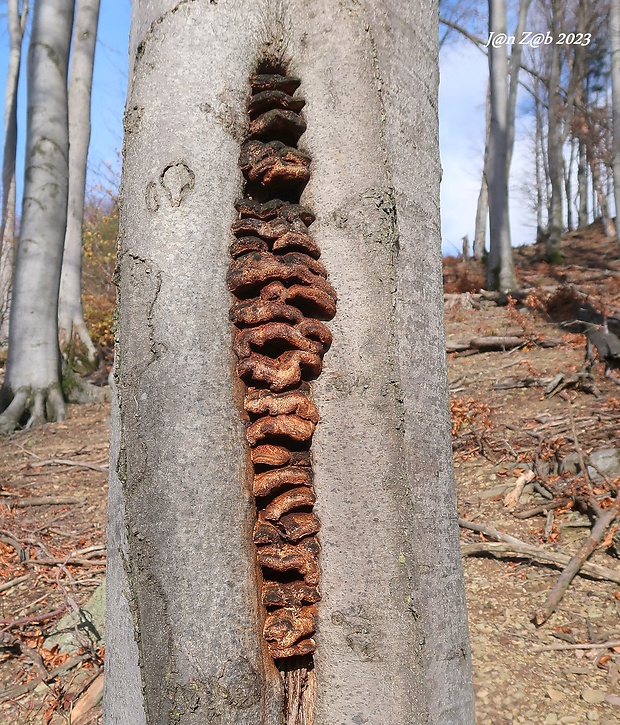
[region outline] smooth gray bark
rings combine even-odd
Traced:
[[[76,0],[76,7],[68,90],[69,146],[69,181],[67,219],[59,299],[59,333],[62,350],[78,339],[85,347],[88,360],[92,365],[97,361],[98,355],[85,324],[82,305],[82,235],[88,147],[90,138],[90,106],[94,60],[100,0]]]
[[[536,214],[537,222],[536,239],[538,240],[543,232],[543,207],[546,189],[546,185],[542,169],[544,156],[543,123],[542,117],[543,113],[538,93],[535,94],[535,137],[534,141],[535,159],[536,202]],[[535,88],[538,92],[538,81]]]
[[[561,47],[554,43],[552,47],[551,62],[548,91],[548,163],[551,188],[549,234],[546,245],[546,257],[548,261],[555,263],[561,261],[560,244],[564,228],[563,221],[563,172],[561,110],[560,85],[560,57]],[[561,0],[551,0],[551,7],[552,19],[550,33],[555,38],[559,36],[560,22]]]
[[[280,678],[264,650],[251,536],[253,510],[239,409],[240,389],[234,378],[226,283],[230,229],[242,184],[237,161],[244,130],[249,75],[266,53],[282,57],[291,73],[301,78],[308,127],[300,145],[312,155],[312,177],[302,199],[318,216],[311,228],[339,298],[333,342],[313,394],[322,416],[312,444],[321,539],[322,599],[319,606],[316,725],[346,725],[350,723],[468,725],[474,722],[471,671],[456,516],[447,397],[442,306],[439,202],[437,18],[435,6],[401,0],[334,3],[327,1],[179,3],[163,0],[134,6],[130,63],[133,69],[125,119],[126,134],[120,255],[120,332],[116,357],[120,418],[115,425],[110,507],[107,653],[104,709],[107,725],[167,724],[173,716],[185,724],[282,725]]]
[[[491,114],[489,144],[489,160],[487,177],[489,190],[489,216],[490,238],[486,285],[490,289],[510,290],[517,286],[512,253],[510,231],[508,193],[509,145],[509,97],[507,45],[491,45],[488,52]],[[506,34],[506,0],[489,0],[489,33]]]
[[[8,0],[7,11],[10,46],[5,93],[3,161],[2,176],[2,203],[0,237],[0,344],[5,345],[8,338],[8,326],[10,303],[10,294],[14,261],[14,246],[16,211],[16,180],[15,175],[17,140],[17,96],[21,59],[22,40],[28,13],[28,0],[24,0],[21,12],[19,10],[19,0]]]
[[[479,260],[483,258],[485,250],[488,212],[488,183],[487,178],[489,158],[490,116],[490,85],[487,83],[487,89],[485,105],[485,144],[483,160],[483,166],[480,189],[477,202],[473,250],[473,255],[474,259]]]
[[[588,215],[588,181],[586,145],[584,141],[579,139],[578,156],[577,178],[579,201],[578,214],[578,228],[580,229],[588,225],[589,218]]]
[[[60,387],[60,358],[58,344],[57,305],[66,218],[68,161],[67,94],[67,65],[73,17],[73,0],[40,0],[35,4],[28,59],[28,119],[26,149],[26,165],[21,228],[13,284],[8,355],[6,375],[0,398],[4,411],[0,417],[0,431],[14,430],[26,410],[30,412],[28,426],[48,420],[64,418],[65,407]]]
[[[610,39],[611,61],[612,97],[613,121],[612,144],[613,162],[614,193],[616,214],[616,231],[620,242],[620,235],[618,226],[620,222],[620,117],[620,0],[610,0]]]

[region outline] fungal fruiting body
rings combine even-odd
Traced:
[[[327,279],[327,272],[319,260],[320,250],[307,229],[315,219],[311,211],[299,204],[301,194],[310,177],[310,158],[295,146],[307,127],[300,113],[305,100],[293,95],[301,82],[297,78],[273,73],[251,76],[252,95],[248,105],[249,134],[241,149],[239,164],[245,179],[245,196],[236,205],[238,216],[232,227],[231,262],[227,276],[228,286],[235,299],[229,315],[235,328],[233,348],[237,358],[237,374],[247,386],[244,405],[249,422],[246,433],[254,470],[252,488],[258,509],[254,533],[257,563],[262,575],[262,603],[266,610],[263,634],[270,654],[281,669],[287,670],[287,659],[312,655],[315,650],[316,604],[319,600],[319,521],[312,509],[315,501],[310,443],[319,418],[309,382],[322,372],[323,356],[333,339],[324,322],[335,315],[337,295]]]

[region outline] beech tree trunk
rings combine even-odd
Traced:
[[[491,44],[488,51],[489,66],[491,119],[490,124],[488,175],[490,240],[486,284],[489,289],[510,290],[517,286],[511,245],[508,196],[509,124],[509,107],[508,62],[506,44],[495,47]],[[489,0],[489,32],[497,34],[506,33],[506,7],[505,0]]]
[[[108,541],[105,714],[108,725],[181,722],[187,725],[285,725],[282,681],[262,639],[262,609],[252,535],[255,514],[240,403],[243,394],[235,374],[226,275],[231,227],[243,186],[238,164],[241,143],[246,136],[249,77],[261,66],[282,66],[300,78],[307,126],[299,145],[311,158],[311,177],[300,202],[317,216],[311,228],[339,297],[331,347],[312,392],[321,416],[312,444],[317,513],[321,521],[321,600],[318,605],[315,716],[316,725],[351,723],[469,725],[474,723],[470,659],[456,517],[444,349],[439,214],[437,7],[430,3],[399,0],[335,3],[325,0],[270,0],[180,4],[174,0],[134,3],[130,48],[131,81],[126,111],[120,247],[120,320],[115,373],[118,395],[113,422]]]
[[[620,163],[620,0],[610,0],[610,36],[611,58],[612,97],[613,117],[613,128],[612,138],[614,193],[616,214],[616,221],[615,228],[620,242]]]
[[[473,250],[473,255],[474,259],[479,260],[483,258],[485,250],[488,209],[488,187],[487,176],[489,153],[490,119],[490,88],[487,84],[486,102],[485,105],[485,144],[483,160],[483,166],[480,189],[477,202]]]
[[[548,99],[549,103],[548,114],[548,161],[551,190],[549,229],[549,234],[546,245],[546,260],[553,263],[561,262],[560,243],[564,227],[563,222],[563,168],[562,145],[562,131],[560,115],[560,54],[561,46],[554,43],[552,47],[551,65],[548,90]],[[558,37],[559,30],[560,0],[551,0],[552,21],[551,26],[551,34],[554,38]]]
[[[9,350],[5,380],[0,395],[0,431],[5,432],[15,429],[28,410],[28,426],[45,421],[64,418],[65,408],[61,387],[57,321],[58,295],[66,219],[68,174],[67,67],[73,17],[73,0],[39,0],[35,3],[28,59],[28,119],[26,149],[26,167],[21,227],[13,284],[10,323]]]
[[[588,225],[588,191],[587,170],[588,166],[587,162],[586,145],[580,138],[578,149],[578,160],[577,175],[579,202],[578,213],[578,228],[581,229]]]
[[[19,10],[19,0],[8,0],[7,10],[10,47],[5,94],[3,159],[2,180],[2,204],[0,238],[0,344],[4,345],[8,338],[8,323],[10,304],[10,294],[13,270],[16,209],[16,181],[15,176],[17,137],[17,99],[18,83],[21,64],[21,53],[23,34],[26,23],[28,10],[28,0],[24,0],[21,12]]]
[[[90,138],[90,105],[97,29],[100,0],[77,0],[76,7],[68,90],[69,146],[69,182],[67,220],[59,299],[59,332],[61,349],[64,350],[78,339],[85,348],[88,361],[91,365],[96,363],[98,355],[85,324],[82,305],[82,235],[88,147]]]

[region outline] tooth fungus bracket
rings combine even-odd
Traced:
[[[320,250],[307,229],[316,217],[298,201],[310,177],[310,157],[295,146],[307,127],[300,113],[305,101],[295,94],[300,80],[277,72],[251,76],[252,94],[248,104],[249,134],[241,149],[239,164],[245,180],[244,198],[236,203],[238,217],[232,227],[231,262],[226,280],[235,299],[229,315],[235,328],[233,346],[237,361],[237,374],[247,387],[243,408],[249,421],[246,434],[254,470],[252,488],[258,512],[253,535],[262,580],[261,595],[265,613],[263,633],[269,653],[284,676],[289,724],[297,721],[290,711],[304,686],[290,674],[295,670],[312,671],[320,578],[318,533],[321,524],[313,511],[314,499],[311,440],[319,418],[309,382],[321,373],[324,355],[333,340],[324,322],[335,317],[336,295],[319,260]]]

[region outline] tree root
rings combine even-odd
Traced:
[[[82,357],[89,368],[96,368],[99,361],[99,354],[91,339],[90,334],[83,319],[77,318],[72,319],[68,318],[59,320],[59,333],[60,345],[63,356],[70,357],[75,355],[78,343],[84,346],[84,353],[79,356]]]
[[[49,421],[60,421],[66,418],[66,408],[64,399],[59,384],[53,384],[43,389],[20,388],[13,395],[11,402],[0,415],[0,434],[8,434],[21,427],[21,422],[26,413],[30,414],[24,427],[31,428]]]

